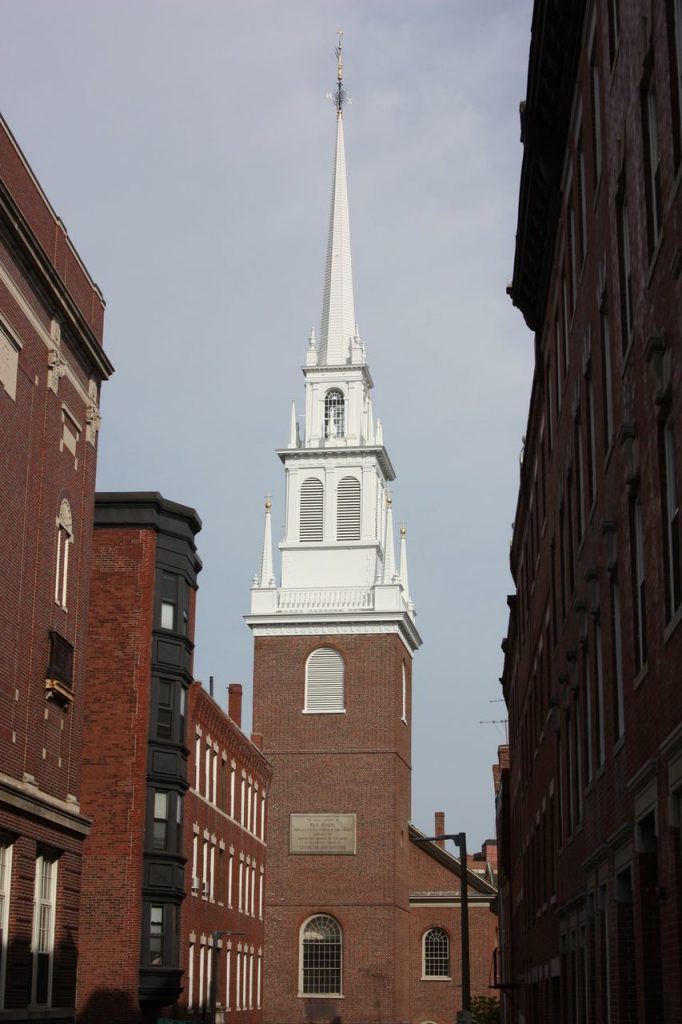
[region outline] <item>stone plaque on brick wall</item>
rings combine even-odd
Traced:
[[[354,855],[356,851],[356,816],[353,812],[345,814],[290,814],[290,845],[289,849],[291,854],[344,855]]]

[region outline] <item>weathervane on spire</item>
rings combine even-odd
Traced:
[[[343,110],[343,106],[351,102],[343,86],[343,30],[337,30],[337,45],[335,48],[335,53],[337,60],[337,86],[335,94],[327,93],[327,98],[333,99],[336,107],[338,116],[342,116]]]

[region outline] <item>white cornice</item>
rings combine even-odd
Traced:
[[[421,646],[422,640],[415,624],[408,613],[376,613],[363,611],[359,613],[344,613],[342,618],[336,613],[305,613],[300,615],[275,613],[268,615],[247,615],[243,618],[255,636],[271,636],[358,635],[397,634],[411,655]]]
[[[392,481],[397,477],[386,448],[382,446],[368,445],[367,446],[345,447],[314,447],[286,449],[277,449],[276,453],[284,464],[298,459],[307,460],[316,459],[320,461],[328,461],[331,457],[336,462],[354,460],[367,456],[375,457],[387,481]]]

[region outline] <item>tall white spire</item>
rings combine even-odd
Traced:
[[[337,49],[337,90],[334,96],[337,112],[337,131],[326,264],[323,297],[318,365],[337,366],[346,364],[350,357],[351,341],[357,332],[355,318],[352,272],[349,215],[343,125],[343,106],[346,98],[342,83],[343,77],[342,50],[342,33],[340,33]]]
[[[265,517],[263,547],[261,562],[259,584],[261,588],[275,588],[275,583],[273,565],[271,516],[272,503],[268,494],[265,503]]]
[[[406,597],[409,598],[409,586],[407,560],[407,532],[405,524],[403,522],[400,527],[400,560],[399,577]]]
[[[393,523],[392,510],[392,496],[388,493],[386,499],[386,514],[385,533],[384,556],[384,573],[383,580],[384,584],[392,584],[396,575],[395,553]]]

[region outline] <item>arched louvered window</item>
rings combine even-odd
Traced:
[[[315,713],[331,713],[344,711],[344,660],[337,651],[329,648],[319,648],[310,655],[306,667],[305,692],[305,711]]]
[[[342,478],[338,485],[337,496],[337,541],[351,541],[360,539],[361,531],[361,489],[359,481],[351,476]]]
[[[339,389],[335,388],[328,391],[325,396],[324,421],[324,434],[325,438],[340,438],[345,436],[345,405],[343,393]]]
[[[319,914],[306,921],[301,932],[300,965],[300,991],[302,995],[342,995],[342,933],[340,925],[333,917],[325,914]]]
[[[450,961],[449,938],[447,932],[440,928],[433,928],[425,933],[423,941],[423,977],[428,978],[441,978],[450,976]]]
[[[315,478],[308,478],[302,484],[300,496],[300,522],[299,537],[301,542],[321,542],[323,538],[323,486],[321,481]]]

